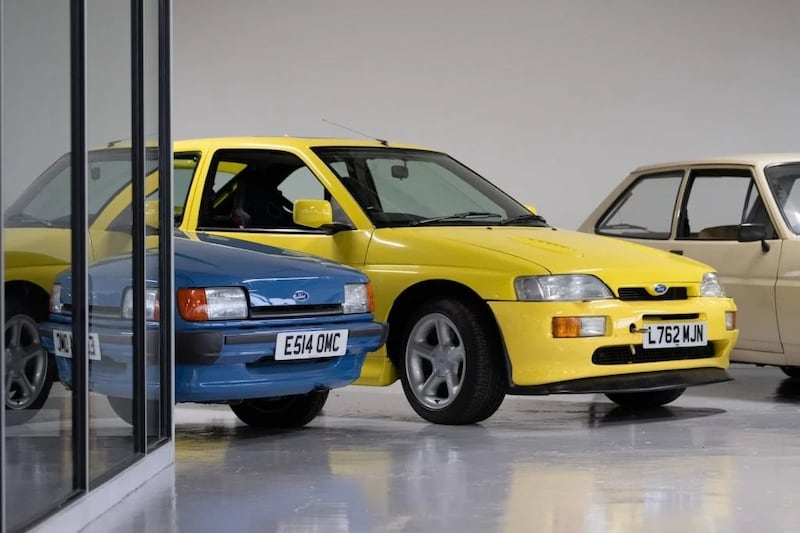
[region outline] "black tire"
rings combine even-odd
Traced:
[[[648,391],[624,393],[606,393],[607,398],[623,407],[631,409],[645,409],[657,407],[665,405],[677,399],[685,392],[686,388],[677,388],[675,389]]]
[[[800,367],[794,366],[782,366],[781,369],[788,377],[795,378],[800,378]]]
[[[320,413],[328,398],[329,391],[313,391],[307,394],[296,395],[273,398],[264,398],[244,400],[240,403],[230,405],[231,409],[240,420],[249,426],[261,428],[298,428],[304,426],[310,422]]]
[[[34,306],[27,302],[9,301],[6,310],[5,334],[6,372],[6,380],[5,387],[7,391],[5,405],[7,421],[11,425],[24,423],[34,417],[47,401],[53,383],[57,378],[54,359],[42,346],[37,323],[45,318],[41,312],[37,313]]]
[[[131,399],[111,396],[106,396],[109,404],[116,415],[129,425],[133,425],[133,403]],[[159,418],[158,402],[154,400],[148,400],[146,403],[147,435],[158,435],[160,421]]]
[[[507,385],[504,367],[499,357],[500,343],[495,329],[491,327],[485,313],[462,300],[444,298],[428,301],[415,310],[402,328],[397,346],[393,346],[405,396],[417,414],[431,423],[454,425],[477,423],[493,415],[503,402]]]

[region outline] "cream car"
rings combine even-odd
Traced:
[[[800,377],[800,233],[800,154],[761,154],[677,162],[641,167],[633,171],[595,210],[580,227],[581,231],[617,237],[697,259],[716,268],[729,295],[734,297],[738,308],[739,339],[731,356],[732,361],[778,366],[790,377]]]

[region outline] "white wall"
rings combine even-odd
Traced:
[[[348,132],[321,122],[323,117],[379,137],[429,145],[449,152],[525,202],[534,204],[555,225],[572,229],[633,166],[658,160],[744,151],[800,151],[795,136],[800,119],[796,88],[800,87],[800,3],[795,0],[571,0],[408,0],[401,2],[384,0],[288,1],[264,0],[174,0],[174,83],[173,124],[175,137],[251,134],[353,136]]]
[[[800,3],[795,0],[571,0],[403,0],[278,1],[274,0],[174,0],[174,83],[173,120],[175,137],[242,134],[353,135],[321,121],[323,117],[379,137],[429,145],[451,153],[523,201],[534,204],[555,226],[576,227],[601,197],[634,166],[658,160],[743,151],[795,151],[800,106],[795,104],[800,83]],[[4,65],[5,128],[2,202],[5,206],[50,162],[68,149],[68,73],[63,62],[68,58],[67,3],[48,0],[4,0],[3,55],[15,58]],[[115,73],[91,71],[90,145],[125,136],[127,104],[118,100],[118,88],[128,83],[124,64]],[[127,30],[110,11],[101,17],[105,1],[93,0],[92,35],[108,35],[109,46],[90,48],[91,54],[127,53]]]
[[[59,157],[70,150],[70,12],[67,0],[4,0],[2,4],[3,114],[2,206],[7,207],[29,183]],[[108,141],[131,137],[130,64],[130,0],[87,0],[87,146],[92,147],[105,145]]]

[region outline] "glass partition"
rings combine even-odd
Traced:
[[[88,491],[102,491],[111,479],[129,474],[154,450],[171,441],[172,320],[171,267],[171,143],[169,133],[169,0],[0,0],[0,197],[2,265],[3,355],[0,376],[4,385],[5,407],[0,423],[0,531],[17,531],[70,512]],[[158,460],[171,460],[172,454],[160,454]],[[117,496],[109,495],[109,508]]]
[[[4,263],[3,278],[5,405],[4,447],[5,523],[7,528],[15,529],[38,518],[69,497],[73,490],[72,392],[58,378],[54,358],[43,347],[37,323],[47,318],[50,292],[55,275],[69,266],[71,250],[71,208],[70,157],[63,155],[70,151],[70,5],[67,0],[48,2],[41,0],[30,2],[4,2],[2,16],[2,158],[0,166],[3,223],[2,242]],[[35,187],[46,190],[41,194],[25,191],[41,173]]]
[[[127,460],[135,453],[133,427],[133,314],[123,309],[128,284],[106,279],[111,276],[132,280],[132,220],[122,221],[117,217],[131,205],[133,176],[132,130],[131,9],[129,0],[88,0],[86,4],[86,143],[91,152],[88,165],[87,202],[90,214],[88,264],[111,258],[123,258],[111,272],[90,269],[88,279],[89,302],[88,327],[90,338],[96,335],[114,342],[102,342],[89,363],[89,449],[90,487],[118,464]],[[92,218],[93,207],[98,207],[98,214]]]

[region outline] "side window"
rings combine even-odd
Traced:
[[[335,222],[348,222],[347,218],[316,177],[297,156],[287,152],[268,150],[222,150],[217,153],[212,163],[210,173],[215,178],[206,183],[200,216],[200,226],[207,228],[227,228],[279,230],[283,229],[313,231],[308,228],[294,224],[293,218],[293,205],[297,199],[325,199],[331,201]]]
[[[699,170],[692,173],[686,193],[685,214],[686,223],[682,232],[677,238],[684,239],[713,240],[737,240],[739,225],[743,223],[757,223],[766,225],[768,237],[774,234],[773,227],[752,176],[749,171],[736,169],[724,170]]]
[[[195,154],[175,154],[173,164],[173,190],[174,218],[176,225],[182,221],[184,210],[192,180],[200,157]]]
[[[333,219],[334,223],[351,224],[351,222],[337,201],[330,195],[317,178],[307,167],[304,166],[297,169],[287,176],[285,180],[278,186],[278,190],[293,203],[299,199],[327,200],[331,203]]]
[[[800,234],[800,164],[796,163],[782,164],[770,166],[765,169],[765,174],[773,196],[781,212],[784,219],[791,229],[796,234]]]
[[[671,233],[672,221],[679,190],[684,176],[684,171],[672,171],[672,172],[644,175],[636,179],[622,194],[601,218],[595,229],[597,233],[612,236],[648,239],[668,239]]]

